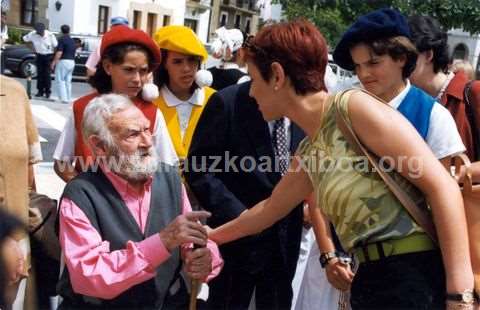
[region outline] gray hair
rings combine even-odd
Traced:
[[[108,148],[114,147],[114,141],[110,131],[107,125],[113,114],[123,111],[131,107],[135,107],[132,101],[126,96],[115,94],[105,94],[91,100],[84,111],[82,125],[82,133],[84,141],[88,144],[88,137],[95,135],[99,137],[101,141],[105,143]]]

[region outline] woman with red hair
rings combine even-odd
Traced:
[[[473,288],[473,276],[469,255],[466,222],[459,188],[416,131],[400,113],[361,90],[350,90],[331,97],[326,93],[323,78],[327,61],[327,48],[323,36],[310,22],[301,20],[267,26],[245,44],[248,68],[252,81],[250,95],[255,98],[263,116],[267,121],[286,116],[300,126],[307,135],[290,164],[289,170],[275,188],[271,196],[232,221],[211,231],[210,238],[220,244],[260,232],[285,216],[302,201],[308,198],[311,206],[316,206],[333,225],[345,250],[359,258],[361,263],[353,281],[351,301],[354,308],[364,309],[376,302],[376,308],[433,308],[444,307],[446,294],[460,294]],[[409,281],[412,272],[418,273],[417,281],[429,281],[439,274],[430,274],[428,268],[422,269],[418,264],[428,264],[424,253],[415,250],[415,244],[427,242],[428,237],[423,229],[415,222],[376,171],[371,171],[346,140],[337,123],[337,117],[341,117],[366,148],[388,163],[389,173],[413,200],[420,199],[422,192],[430,206],[443,260],[442,268],[448,276],[441,286],[445,289],[439,292],[433,288],[424,293],[404,294],[395,290],[395,284]],[[406,270],[393,270],[386,264],[377,264],[381,261],[411,262],[416,267],[410,272]],[[391,244],[395,251],[381,252],[377,249],[385,244]],[[327,222],[316,233],[331,235]],[[382,275],[375,284],[364,280],[374,275]],[[329,260],[342,264],[333,251]],[[353,278],[353,274],[347,265],[343,272]],[[324,248],[335,249],[331,240]],[[420,256],[418,263],[411,260]]]

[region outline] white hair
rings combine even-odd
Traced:
[[[108,123],[114,114],[135,106],[131,100],[126,96],[115,94],[106,94],[95,98],[89,102],[83,114],[82,129],[82,133],[84,141],[87,142],[90,136],[95,135],[99,137],[106,145],[110,150],[114,145],[113,137],[108,127]]]

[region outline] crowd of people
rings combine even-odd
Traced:
[[[0,98],[7,108],[0,110],[2,141],[0,169],[0,308],[44,308],[58,295],[58,309],[290,309],[473,309],[479,305],[480,263],[477,259],[479,228],[475,217],[467,218],[476,209],[466,209],[462,195],[478,195],[473,207],[480,207],[480,117],[480,81],[473,81],[466,64],[450,61],[446,33],[435,19],[427,16],[405,16],[393,8],[373,11],[358,18],[343,34],[332,55],[337,66],[355,73],[362,87],[339,90],[328,66],[328,45],[322,33],[305,19],[264,25],[254,37],[235,29],[218,28],[212,54],[221,61],[216,67],[202,70],[209,53],[191,28],[174,25],[161,27],[151,37],[141,30],[129,28],[127,19],[115,17],[88,65],[88,81],[94,90],[75,101],[54,153],[54,170],[66,183],[57,207],[43,213],[28,193],[36,191],[32,166],[42,159],[38,134],[24,88],[11,78],[0,75]],[[50,70],[54,70],[61,102],[70,102],[75,43],[66,24],[59,40],[40,23],[23,39],[34,44],[38,67],[38,96],[51,96]],[[51,238],[40,238],[41,245],[58,244],[62,251],[45,251],[59,271],[53,278],[54,292],[37,289],[48,281],[35,269],[42,265],[32,243],[50,227],[57,233]],[[459,157],[466,161],[463,166],[451,164]],[[197,296],[198,283],[203,283]]]

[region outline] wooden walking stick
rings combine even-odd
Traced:
[[[190,303],[189,301],[189,310],[196,310],[197,308],[197,297],[199,289],[201,285],[201,284],[200,280],[194,279],[192,279],[191,282]],[[200,248],[200,246],[196,244],[195,243],[193,248],[194,250]]]

